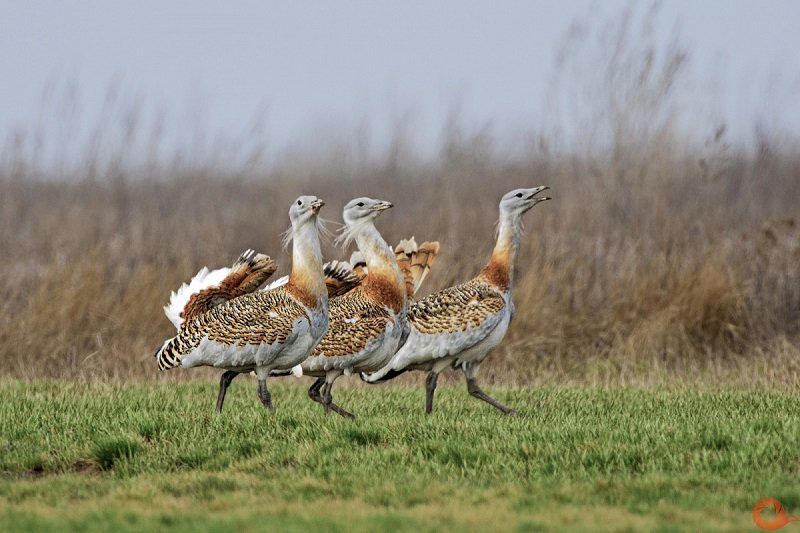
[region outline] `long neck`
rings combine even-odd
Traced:
[[[498,236],[490,261],[480,274],[488,281],[502,290],[509,290],[513,284],[514,266],[520,243],[521,233],[521,217],[502,213],[499,221]]]
[[[322,255],[317,227],[314,222],[307,222],[297,228],[293,228],[293,250],[292,269],[287,286],[289,291],[308,307],[313,308],[328,301],[327,291],[323,275]]]
[[[394,253],[375,227],[373,223],[366,225],[360,230],[355,239],[359,249],[363,256],[368,268],[368,275],[364,285],[370,294],[383,304],[391,307],[398,313],[406,304],[406,292],[404,278],[397,264]]]

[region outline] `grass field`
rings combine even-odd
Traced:
[[[52,381],[0,383],[0,530],[141,530],[155,527],[191,531],[287,529],[362,530],[392,529],[422,531],[445,529],[502,530],[754,530],[750,515],[753,504],[765,495],[780,499],[791,514],[800,511],[800,397],[790,392],[746,390],[552,388],[492,390],[521,414],[507,418],[466,394],[461,386],[442,386],[434,415],[424,416],[422,389],[353,387],[340,389],[338,399],[360,416],[355,422],[329,416],[305,398],[305,389],[289,381],[272,386],[277,409],[270,414],[257,403],[252,384],[243,380],[232,386],[223,416],[214,416],[215,383],[143,385],[78,384]]]

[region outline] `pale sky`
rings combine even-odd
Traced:
[[[4,139],[12,129],[32,130],[38,121],[51,122],[54,105],[42,107],[48,85],[62,97],[74,85],[80,105],[69,120],[95,124],[109,87],[117,85],[123,100],[139,99],[144,109],[166,111],[172,119],[176,143],[202,129],[207,135],[235,136],[249,128],[257,116],[263,116],[262,131],[273,148],[368,124],[367,136],[374,142],[410,111],[409,127],[419,143],[435,144],[447,113],[457,107],[467,125],[490,121],[498,135],[538,125],[546,112],[545,92],[552,77],[555,50],[574,19],[604,21],[630,4],[626,1],[410,1],[288,2],[195,0],[185,1],[0,1],[0,134]],[[727,119],[735,135],[749,139],[756,117],[800,135],[800,2],[792,0],[664,0],[657,30],[669,38],[675,28],[690,52],[695,83],[691,97],[699,107],[715,107]]]

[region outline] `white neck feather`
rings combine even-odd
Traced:
[[[497,240],[490,261],[484,269],[483,273],[491,278],[492,282],[509,290],[513,284],[514,266],[521,239],[522,227],[521,216],[501,211],[497,232]]]
[[[293,237],[292,270],[290,279],[302,285],[318,298],[327,298],[327,291],[323,274],[323,266],[319,235],[319,231],[314,221],[304,223],[297,228],[293,228]]]
[[[405,294],[405,284],[403,276],[397,264],[394,252],[382,237],[372,222],[360,226],[355,238],[358,248],[367,264],[369,274],[378,273],[392,277]]]
[[[495,249],[502,249],[506,250],[515,256],[520,246],[522,230],[522,220],[521,216],[505,212],[501,212],[497,228],[497,239]]]

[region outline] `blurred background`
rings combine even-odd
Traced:
[[[158,373],[151,355],[174,330],[161,311],[171,292],[203,266],[227,266],[248,246],[269,254],[289,268],[278,234],[288,226],[288,204],[302,192],[325,198],[324,216],[338,223],[345,201],[362,194],[392,200],[396,207],[382,216],[378,226],[391,243],[409,235],[442,242],[442,252],[422,292],[437,290],[475,275],[491,253],[499,197],[512,188],[548,184],[555,199],[528,213],[515,294],[517,316],[506,339],[482,369],[485,381],[520,386],[540,383],[800,385],[800,65],[800,4],[792,1],[548,2],[238,2],[224,5],[206,0],[188,2],[0,3],[0,269],[0,374],[7,377],[134,380],[217,379],[214,371]],[[328,244],[324,251],[330,259],[350,256]]]

